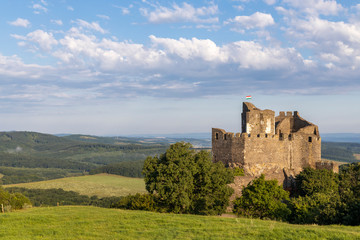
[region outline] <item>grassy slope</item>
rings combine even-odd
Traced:
[[[338,226],[292,225],[279,222],[237,218],[227,218],[212,216],[179,215],[171,214],[164,214],[140,211],[130,211],[89,207],[74,207],[34,208],[22,211],[0,214],[0,239],[116,239],[348,239],[360,239],[360,227]]]
[[[97,195],[98,197],[121,196],[125,196],[129,194],[142,193],[146,193],[144,180],[139,178],[132,178],[124,177],[116,175],[102,174],[95,175],[89,175],[85,176],[64,178],[52,180],[36,182],[28,183],[14,184],[4,185],[4,187],[13,187],[36,188],[40,189],[61,188],[67,191],[73,191],[77,192],[81,194],[90,196]]]

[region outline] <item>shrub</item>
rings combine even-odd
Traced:
[[[16,210],[21,209],[27,206],[31,206],[31,203],[29,199],[23,195],[19,193],[11,194],[10,193],[6,191],[0,186],[0,205],[3,204],[4,208],[5,209],[9,211],[12,210]]]
[[[125,197],[123,197],[120,201],[116,203],[111,206],[113,208],[117,208],[135,210],[141,210],[154,211],[155,209],[155,196],[151,194],[140,194],[138,193],[134,195],[129,195]]]
[[[237,168],[233,168],[233,172],[234,176],[245,176],[244,169],[243,168],[235,167]]]
[[[234,207],[233,212],[240,216],[254,217],[263,219],[267,219],[286,220],[291,212],[286,203],[284,202],[289,200],[289,193],[279,186],[277,180],[265,180],[264,174],[260,176],[260,177],[256,179],[249,183],[247,187],[243,188],[242,192],[242,196],[234,201]]]

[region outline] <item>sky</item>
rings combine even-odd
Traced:
[[[34,131],[53,134],[73,133],[100,135],[162,134],[171,133],[199,133],[210,132],[213,127],[233,132],[240,132],[242,104],[248,94],[252,96],[251,102],[261,109],[271,109],[276,112],[297,110],[305,119],[319,126],[320,133],[360,133],[360,1],[308,0],[277,0],[165,1],[89,0],[85,1],[69,0],[17,0],[0,2],[0,131]]]

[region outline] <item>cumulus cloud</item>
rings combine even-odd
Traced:
[[[273,17],[269,14],[259,12],[255,12],[255,13],[249,16],[236,16],[235,18],[227,20],[224,24],[234,24],[237,29],[249,29],[260,28],[264,28],[268,26],[276,24],[275,23]]]
[[[319,17],[313,17],[305,20],[301,19],[293,19],[291,25],[286,33],[293,39],[296,39],[298,47],[305,47],[314,51],[315,55],[314,57],[318,56],[321,59],[325,61],[324,64],[331,63],[331,67],[342,66],[344,67],[349,66],[354,68],[359,67],[360,43],[360,26],[357,24],[341,22],[335,22],[318,18]]]
[[[76,22],[79,26],[85,29],[88,29],[93,30],[99,32],[103,34],[107,33],[106,32],[97,22],[92,22],[90,23],[81,19],[77,19]]]
[[[45,1],[41,1],[41,3],[34,3],[32,6],[32,8],[34,9],[34,13],[36,14],[45,13],[49,10],[45,7],[47,5]]]
[[[164,23],[183,22],[206,23],[213,23],[218,22],[218,17],[209,17],[218,14],[218,5],[211,5],[206,7],[202,7],[196,8],[190,4],[184,2],[182,6],[180,6],[174,3],[171,8],[166,7],[162,6],[158,6],[154,11],[149,11],[148,9],[142,8],[141,11],[142,15],[146,17],[152,23]]]
[[[284,2],[288,4],[292,7],[294,7],[308,14],[312,15],[316,15],[316,16],[321,14],[326,16],[331,15],[338,15],[341,11],[345,10],[344,9],[341,4],[338,3],[334,0],[284,0]]]
[[[340,76],[348,83],[343,86],[336,85],[336,87],[344,87],[360,88],[359,83],[353,80],[360,67],[360,30],[358,24],[325,20],[317,16],[309,16],[302,18],[296,15],[287,14],[288,19],[286,31],[290,47],[253,40],[230,41],[222,44],[206,38],[168,38],[149,35],[149,45],[127,41],[120,41],[111,36],[98,34],[107,32],[97,23],[79,19],[72,22],[73,27],[67,31],[56,33],[39,29],[23,36],[15,34],[10,35],[25,47],[36,47],[37,53],[56,60],[56,68],[25,65],[18,57],[1,57],[4,64],[0,64],[0,75],[9,78],[23,79],[24,84],[20,86],[25,91],[13,90],[12,98],[31,99],[35,101],[42,101],[41,94],[24,83],[26,78],[39,79],[34,85],[43,91],[48,91],[45,98],[58,99],[77,99],[85,96],[78,92],[85,92],[91,96],[105,98],[142,95],[147,96],[194,96],[220,94],[226,94],[230,91],[243,91],[244,86],[260,91],[277,92],[296,91],[303,94],[320,92],[332,88]],[[237,16],[227,22],[241,29],[249,30],[254,29],[261,30],[276,23],[270,14],[257,12],[249,16]],[[184,18],[178,17],[176,21],[190,21],[194,17],[206,19],[205,15],[190,13],[192,17]],[[312,50],[315,54],[307,58],[300,53],[303,48]],[[53,79],[57,77],[62,81],[43,84],[40,79]],[[166,22],[172,19],[163,16],[154,22]],[[82,91],[77,90],[79,85],[71,85],[71,82],[81,81]],[[171,15],[177,10],[173,7],[169,9]],[[148,17],[150,22],[150,11]]]
[[[26,39],[31,42],[38,44],[38,46],[42,49],[46,51],[50,51],[52,48],[52,46],[57,45],[58,42],[57,41],[54,37],[52,33],[48,33],[43,31],[44,30],[37,30],[28,34],[27,33]]]
[[[30,24],[29,20],[21,18],[17,18],[15,21],[9,22],[9,24],[15,26],[24,27],[26,28],[30,26]]]

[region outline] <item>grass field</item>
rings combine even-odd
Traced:
[[[0,214],[0,239],[14,239],[18,240],[25,239],[278,239],[360,239],[360,227],[340,226],[292,225],[279,222],[237,218],[226,218],[214,216],[177,215],[156,213],[140,211],[127,211],[123,210],[73,206],[68,207],[34,208],[16,212]]]
[[[67,191],[74,191],[84,195],[92,196],[95,195],[99,197],[121,196],[125,196],[130,194],[141,193],[146,193],[144,179],[138,178],[132,178],[115,175],[105,174],[98,174],[96,175],[89,175],[85,176],[64,178],[45,181],[26,183],[4,185],[3,187],[20,187],[36,189],[40,189],[61,188]]]

